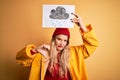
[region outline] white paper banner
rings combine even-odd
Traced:
[[[70,13],[74,13],[75,9],[75,6],[73,5],[43,5],[43,9],[42,22],[42,26],[45,28],[58,28],[56,27],[65,28],[73,28],[74,26],[70,19],[72,19],[74,16]]]

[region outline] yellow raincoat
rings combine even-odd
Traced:
[[[87,77],[84,63],[84,59],[90,56],[95,50],[98,45],[98,42],[95,36],[92,27],[91,29],[91,25],[88,25],[87,27],[89,31],[85,33],[84,34],[81,30],[81,33],[84,45],[83,43],[83,45],[75,46],[71,46],[70,49],[71,58],[70,59],[70,66],[69,70],[72,80],[87,80]],[[31,67],[30,75],[29,76],[29,80],[44,80],[45,74],[49,61],[45,59],[43,55],[39,53],[37,53],[33,55],[32,55],[30,51],[32,50],[30,49],[37,47],[33,44],[29,45],[28,45],[19,52],[17,53],[16,57],[18,64],[20,64],[27,67]]]

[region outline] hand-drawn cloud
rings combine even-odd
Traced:
[[[66,9],[64,7],[60,6],[56,7],[56,9],[52,9],[50,13],[52,13],[48,16],[52,19],[68,19],[69,18],[69,14],[67,12],[66,14]]]

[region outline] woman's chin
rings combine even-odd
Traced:
[[[57,52],[58,50],[59,52],[63,50],[63,48],[57,48]]]

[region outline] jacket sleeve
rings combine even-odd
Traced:
[[[32,55],[31,53],[31,49],[35,48],[35,45],[33,44],[29,45],[28,45],[18,52],[16,56],[17,63],[24,66],[25,67],[30,67],[34,58],[36,54]]]
[[[78,46],[72,46],[72,51],[75,51],[75,53],[79,53],[75,56],[80,56],[82,53],[82,55],[84,59],[88,57],[94,52],[98,45],[98,41],[91,26],[92,25],[87,25],[89,26],[86,26],[88,30],[88,32],[85,32],[85,33],[80,30],[83,41],[83,44]]]
[[[81,47],[84,59],[85,58],[86,58],[90,56],[95,50],[98,46],[98,41],[92,28],[90,24],[87,26],[88,32],[85,33],[81,32],[83,41],[83,45]]]

